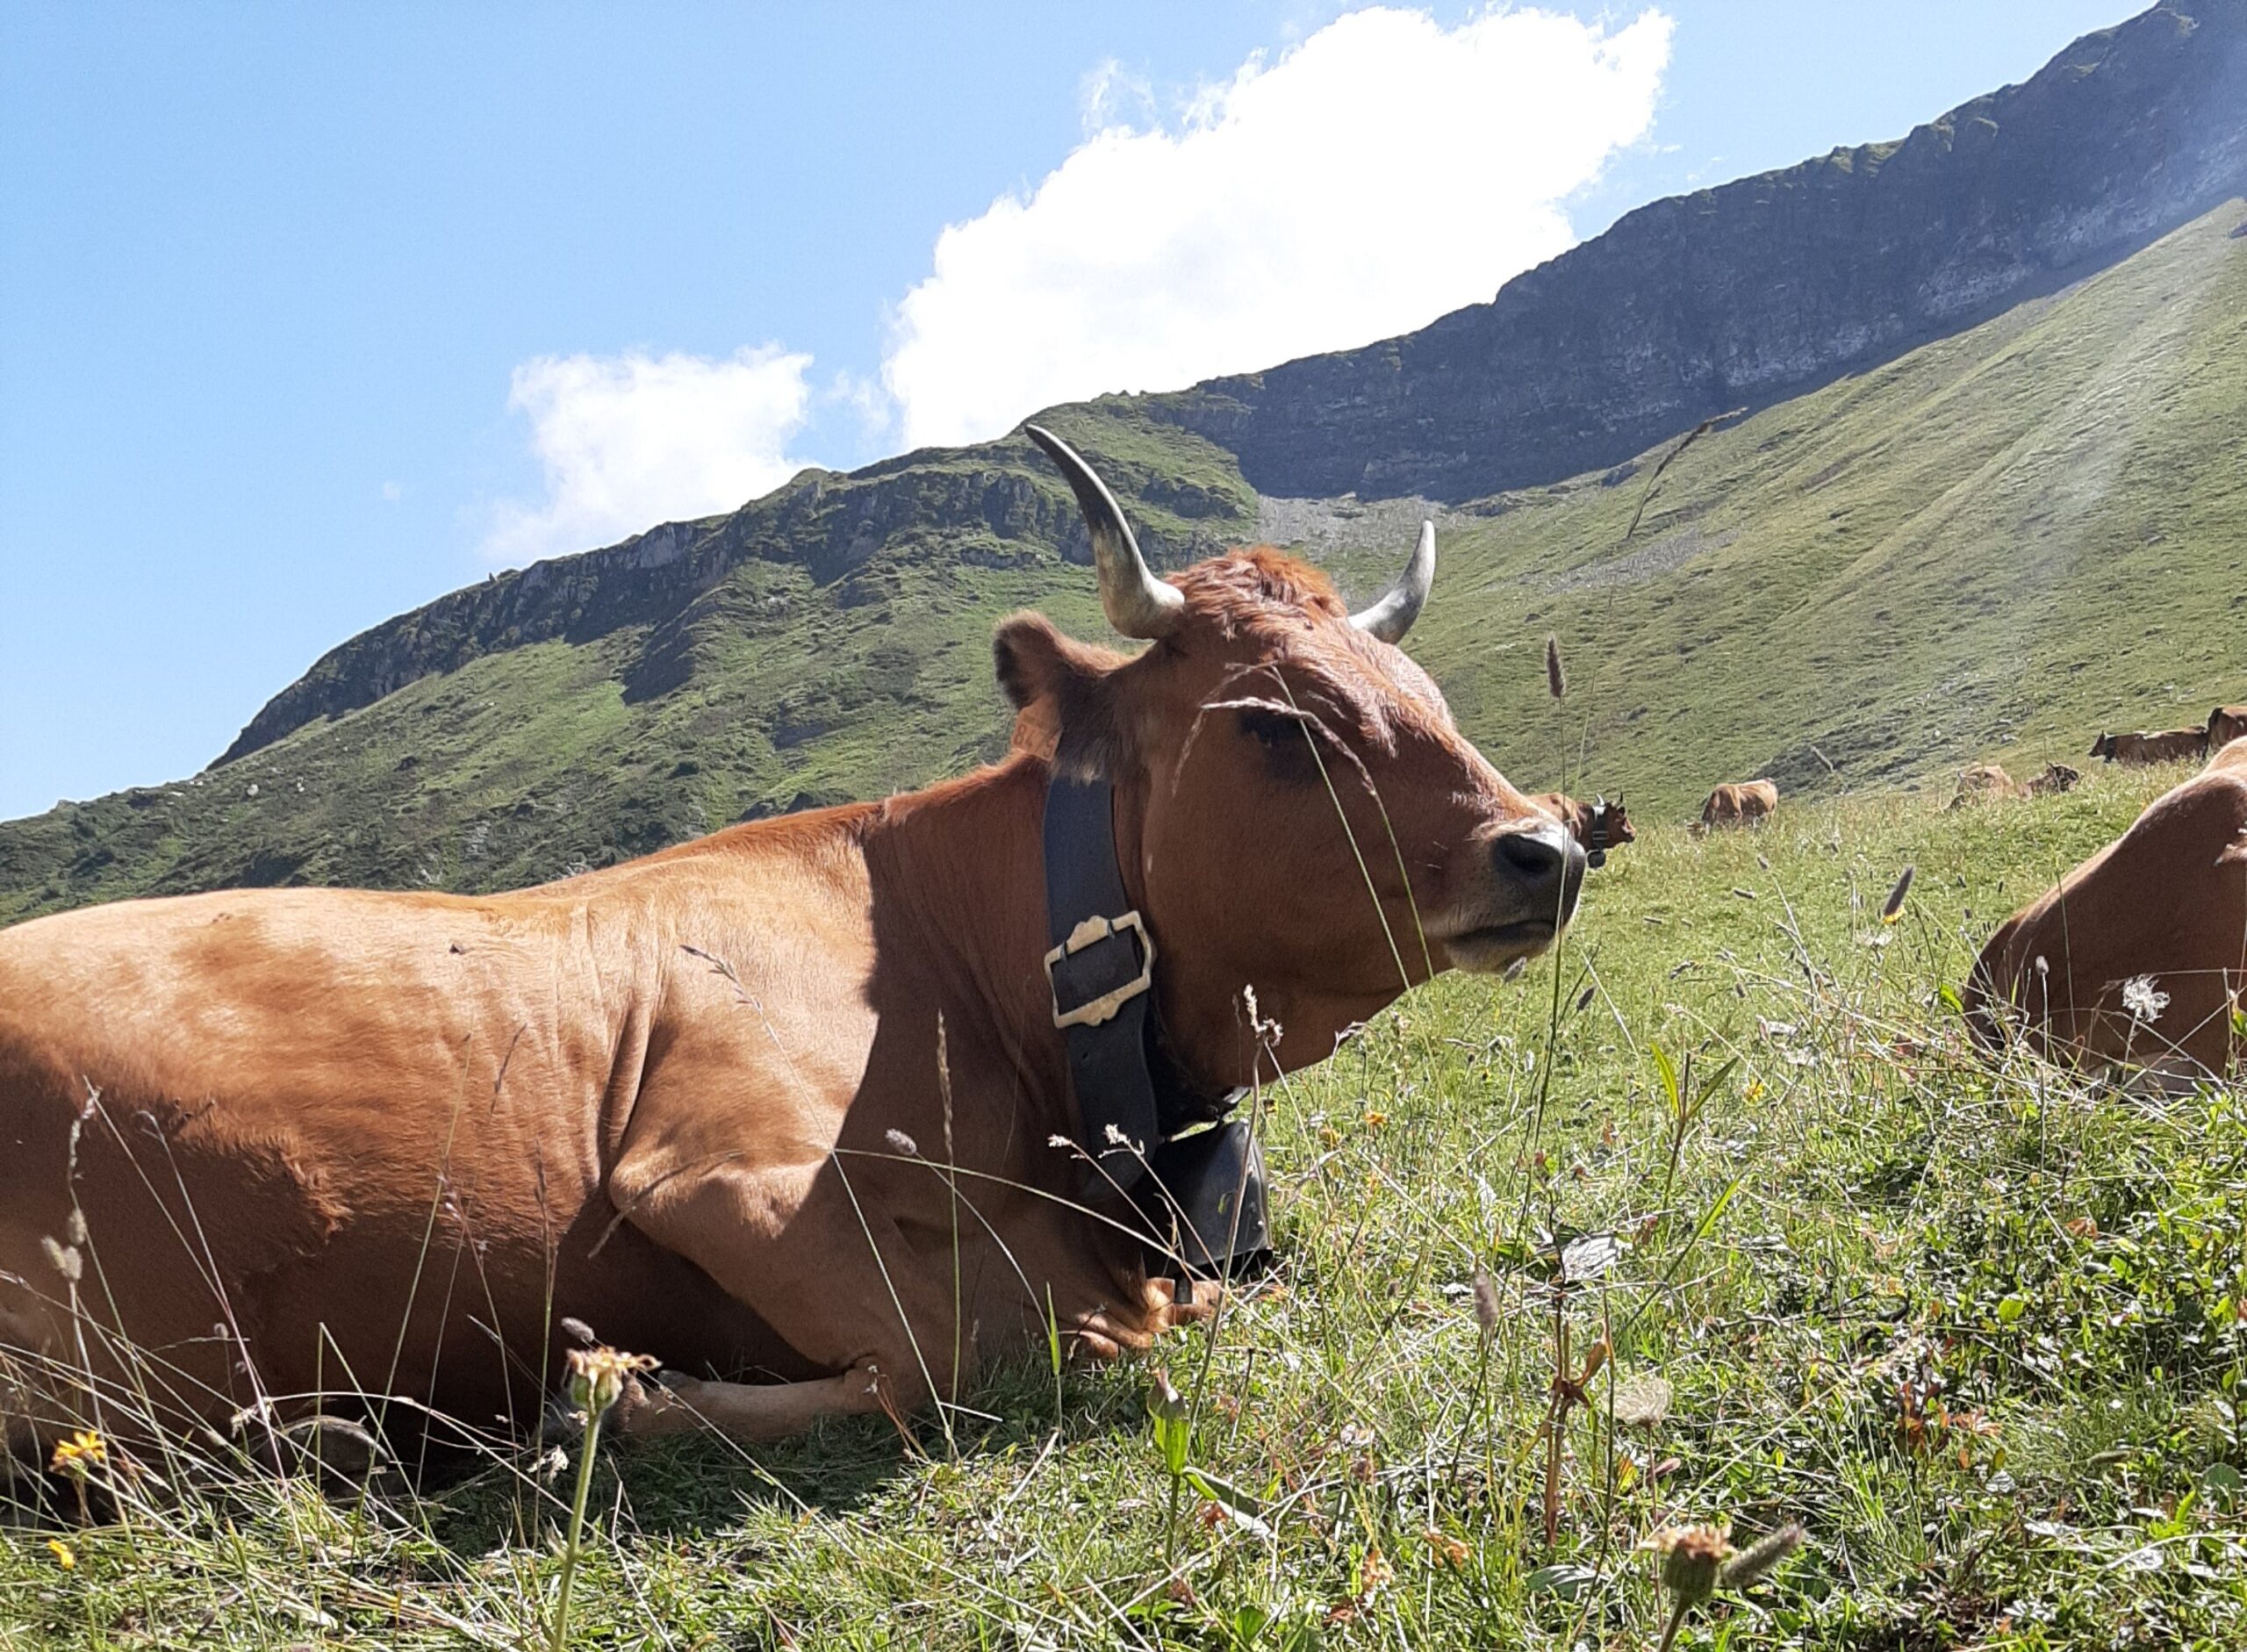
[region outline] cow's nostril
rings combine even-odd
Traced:
[[[1555,824],[1503,835],[1495,840],[1494,853],[1501,869],[1519,881],[1533,904],[1550,904],[1563,916],[1572,905],[1588,862],[1585,852],[1571,834]]]

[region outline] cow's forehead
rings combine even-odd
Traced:
[[[1346,606],[1324,573],[1283,553],[1256,548],[1199,564],[1175,578],[1188,599],[1189,632],[1200,634],[1186,651],[1219,661],[1229,684],[1252,674],[1277,671],[1290,693],[1354,723],[1371,739],[1387,744],[1401,729],[1449,733],[1453,727],[1447,706],[1433,679],[1403,650],[1353,627]]]

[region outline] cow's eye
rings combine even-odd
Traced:
[[[1274,772],[1290,780],[1315,779],[1318,765],[1310,745],[1315,737],[1314,726],[1309,720],[1289,713],[1251,707],[1238,713],[1242,734],[1261,747]]]

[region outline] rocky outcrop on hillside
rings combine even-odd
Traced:
[[[751,559],[795,565],[822,588],[844,583],[895,545],[990,565],[1052,555],[1088,566],[1090,546],[1076,505],[1047,463],[1019,437],[968,449],[914,453],[845,476],[813,469],[730,515],[663,525],[614,546],[501,573],[390,620],[339,645],[262,708],[217,761],[222,765],[266,747],[307,723],[365,707],[426,676],[456,670],[479,657],[546,641],[588,642],[636,625],[654,628],[643,669],[628,674],[628,691],[657,692],[667,679],[669,635],[698,597]],[[1106,450],[1117,428],[1095,409],[1057,413],[1055,425],[1079,439],[1133,506],[1145,549],[1158,563],[1190,560],[1238,537],[1253,517],[1254,499],[1224,456],[1177,430],[1165,430],[1155,457]]]
[[[1260,492],[1288,495],[1425,495],[1454,502],[1613,465],[1715,413],[1770,404],[1969,326],[2012,304],[2106,266],[2247,188],[2247,0],[2177,0],[2073,43],[2028,82],[1978,98],[1892,142],[1863,147],[1633,211],[1607,232],[1507,284],[1491,303],[1456,312],[1410,335],[1152,399],[1149,407],[1231,450]]]

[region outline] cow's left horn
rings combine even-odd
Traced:
[[[1170,634],[1184,617],[1184,595],[1174,586],[1156,578],[1143,558],[1131,528],[1112,494],[1093,469],[1067,444],[1040,426],[1026,425],[1023,432],[1052,460],[1073,490],[1087,523],[1097,571],[1102,607],[1111,624],[1124,636],[1152,640]]]
[[[1403,575],[1382,597],[1351,618],[1353,626],[1393,644],[1404,637],[1423,607],[1432,587],[1435,564],[1435,536],[1432,521],[1424,521],[1416,549]]]

